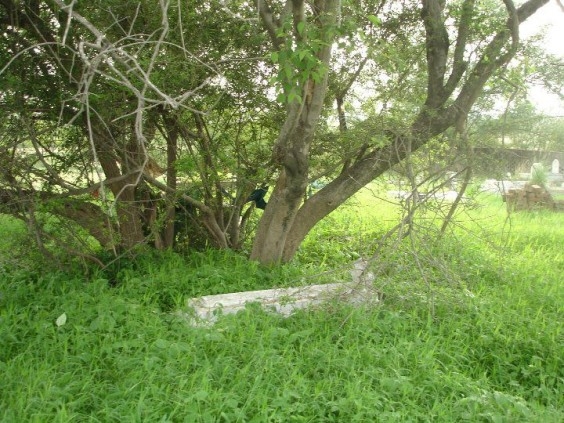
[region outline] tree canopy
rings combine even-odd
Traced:
[[[415,0],[362,2],[357,0],[219,1],[126,1],[0,0],[0,211],[26,220],[37,233],[40,245],[53,241],[64,231],[91,235],[103,249],[119,254],[143,244],[167,249],[181,243],[240,249],[251,234],[251,258],[266,263],[291,260],[310,229],[363,187],[433,140],[448,143],[447,131],[465,132],[468,115],[478,101],[484,106],[483,93],[500,87],[515,74],[515,57],[528,57],[519,40],[519,26],[550,0],[529,0],[517,6],[510,0],[498,2]],[[559,88],[561,60],[553,58],[551,72],[537,73],[538,78]],[[71,253],[82,249],[85,237],[71,237],[64,244]],[[322,177],[328,183],[308,197],[308,184]],[[266,204],[255,200],[258,189],[270,193]],[[45,220],[58,227],[58,232],[46,230]]]

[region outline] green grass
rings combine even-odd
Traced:
[[[12,266],[10,239],[21,240],[26,231],[12,221],[0,220],[0,279],[0,422],[465,422],[564,422],[564,335],[562,322],[564,297],[564,215],[545,212],[513,214],[509,221],[502,203],[497,198],[481,198],[480,205],[459,214],[449,234],[440,242],[433,242],[427,233],[384,252],[373,267],[380,271],[376,283],[387,294],[383,305],[371,308],[332,303],[320,309],[300,312],[286,319],[250,306],[240,314],[221,317],[215,327],[192,328],[171,312],[193,296],[324,281],[343,277],[343,272],[327,272],[368,251],[396,220],[399,210],[366,193],[314,230],[301,249],[295,266],[264,268],[230,252],[148,255],[105,272],[83,276],[75,271],[42,273],[33,265]],[[56,321],[65,312],[67,323],[58,327]],[[416,257],[423,266],[423,275],[415,268]],[[118,285],[112,289],[107,283],[113,278]]]

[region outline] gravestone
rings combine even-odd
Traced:
[[[554,159],[552,162],[551,171],[552,174],[559,174],[560,172],[560,164],[558,159]]]
[[[189,299],[187,303],[187,311],[178,311],[178,316],[185,318],[192,326],[206,326],[214,324],[220,315],[234,314],[246,308],[248,303],[257,303],[267,311],[276,312],[284,316],[289,316],[297,310],[320,305],[332,300],[346,301],[354,305],[367,304],[376,304],[383,300],[383,294],[372,287],[376,276],[368,269],[369,261],[364,259],[359,259],[354,263],[350,273],[352,282],[345,282],[297,287],[263,290],[204,296]]]

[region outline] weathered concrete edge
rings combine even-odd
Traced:
[[[205,326],[214,324],[220,315],[233,314],[244,309],[248,303],[259,303],[263,309],[278,313],[284,316],[289,316],[295,311],[336,299],[356,304],[366,302],[379,302],[380,296],[369,284],[356,282],[338,283],[314,285],[299,287],[273,289],[204,296],[187,300],[187,311],[179,313],[188,320],[191,325],[198,326]]]

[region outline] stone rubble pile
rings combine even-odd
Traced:
[[[510,188],[503,197],[504,200],[507,204],[508,209],[512,211],[545,209],[554,210],[560,209],[560,205],[555,202],[548,190],[539,185],[525,184],[525,186],[521,188]]]

